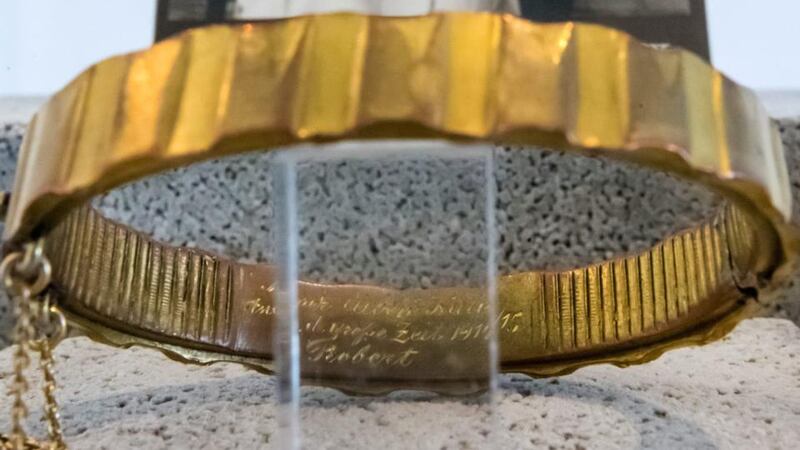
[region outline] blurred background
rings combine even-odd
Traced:
[[[713,63],[730,77],[761,92],[772,114],[782,116],[800,114],[800,60],[796,44],[800,41],[800,0],[704,0],[670,0],[521,0],[518,7],[525,16],[549,20],[560,20],[567,16],[590,20],[600,17],[604,23],[628,23],[632,18],[663,17],[664,32],[671,32],[678,39],[688,34],[680,27],[677,32],[667,19],[686,17],[704,6],[707,23],[708,50]],[[110,55],[151,46],[156,34],[157,0],[1,0],[0,5],[0,97],[5,99],[0,114],[27,114],[26,107],[37,104],[37,99],[52,94],[88,65]],[[238,0],[237,13],[228,4],[228,13],[245,17],[252,4],[280,8],[284,0]],[[207,4],[227,0],[177,0],[187,6],[182,14],[203,14]],[[7,103],[13,97],[13,106]],[[650,28],[645,21],[644,30]]]

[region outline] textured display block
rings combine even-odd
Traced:
[[[482,407],[471,398],[450,398],[427,394],[398,393],[385,398],[349,397],[330,389],[317,389],[309,394],[314,406],[303,410],[309,448],[327,449],[472,448],[533,449],[545,448],[568,449],[795,449],[800,438],[800,387],[796,381],[800,370],[800,330],[787,320],[756,319],[743,322],[728,338],[704,347],[676,350],[647,365],[621,369],[605,365],[586,368],[568,376],[550,380],[535,380],[519,375],[502,375],[495,423],[486,422]],[[74,449],[209,449],[268,448],[275,440],[274,379],[228,363],[205,367],[176,364],[156,351],[141,349],[119,350],[91,342],[85,338],[72,338],[61,344],[56,353],[65,436]],[[30,422],[38,435],[45,433],[38,402],[33,404]],[[0,351],[0,377],[7,378],[11,350]],[[8,416],[0,413],[0,429],[8,428]],[[38,398],[39,390],[31,390],[30,400]]]

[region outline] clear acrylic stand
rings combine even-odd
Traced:
[[[490,417],[497,372],[495,231],[493,145],[455,144],[442,141],[362,141],[315,145],[281,151],[275,160],[275,243],[278,256],[275,295],[276,319],[273,338],[278,394],[278,448],[319,448],[331,444],[315,430],[362,425],[346,411],[351,399],[336,393],[333,388],[351,394],[385,394],[399,390],[425,391],[446,394],[473,394],[469,401],[488,404],[476,410]],[[333,405],[343,410],[342,414],[325,414]],[[485,428],[491,417],[464,419],[479,420]],[[425,408],[424,399],[415,406]]]

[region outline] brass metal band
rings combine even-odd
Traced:
[[[335,14],[193,30],[143,51],[108,59],[87,70],[46,103],[30,125],[24,141],[5,232],[10,247],[44,236],[55,269],[56,286],[71,320],[110,343],[151,345],[190,361],[233,360],[269,368],[271,316],[268,267],[239,264],[197,250],[166,247],[80,207],[96,194],[165,169],[236,153],[325,140],[438,138],[554,147],[644,164],[709,186],[732,204],[706,225],[668,239],[646,253],[561,273],[528,273],[505,276],[500,283],[500,331],[504,366],[533,374],[561,373],[591,362],[606,361],[627,364],[644,361],[673,346],[718,337],[749,308],[741,301],[788,268],[796,249],[796,231],[788,222],[792,204],[780,138],[756,97],[686,51],[648,47],[617,31],[586,24],[537,25],[511,16],[476,13],[451,13],[405,18]],[[352,321],[367,313],[381,324],[452,322],[480,313],[476,291],[463,287],[432,289],[425,293],[364,286],[303,285],[303,323],[317,311]],[[422,371],[403,370],[408,355],[397,348],[375,357],[387,380],[423,376]],[[307,369],[341,380],[358,374],[355,367],[326,361],[357,356],[324,353]],[[424,358],[436,359],[447,350],[470,350],[469,340],[426,340]]]
[[[571,371],[585,364],[602,361],[626,364],[645,361],[674,346],[704,342],[722,334],[735,323],[722,319],[752,311],[752,297],[738,285],[737,279],[746,274],[735,267],[753,260],[755,235],[746,218],[733,207],[726,207],[709,222],[678,234],[639,254],[561,272],[531,272],[502,276],[499,282],[498,330],[503,368],[533,375],[549,375]],[[239,263],[190,248],[175,248],[155,241],[127,227],[104,218],[91,208],[80,208],[48,235],[45,251],[51,259],[62,308],[96,338],[118,345],[142,344],[158,348],[191,362],[240,361],[269,370],[275,313],[272,285],[274,271],[270,266]],[[300,288],[300,305],[304,324],[314,323],[321,317],[344,317],[354,327],[374,323],[397,334],[399,321],[422,330],[433,308],[440,308],[437,317],[445,326],[440,331],[449,338],[463,323],[480,323],[481,310],[466,311],[470,298],[479,302],[484,296],[479,288],[444,288],[396,290],[368,286],[305,284]],[[374,378],[410,381],[431,380],[431,373],[418,368],[432,365],[441,355],[430,341],[418,346],[413,363],[406,372],[390,366],[370,368]],[[444,339],[445,351],[465,355],[480,347],[471,339]],[[347,365],[340,371],[322,366],[315,373],[340,378],[358,375],[359,365]],[[403,344],[384,351],[400,352],[413,344]],[[370,309],[346,306],[355,299]]]

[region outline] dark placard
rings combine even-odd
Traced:
[[[226,22],[229,0],[158,0],[157,9],[155,41],[160,41],[172,35],[190,28],[212,24]]]
[[[564,21],[573,20],[603,24],[626,31],[645,42],[670,44],[688,49],[708,60],[709,50],[704,0],[520,0],[520,9],[523,16],[536,21]],[[210,24],[234,21],[228,17],[236,2],[232,0],[159,0],[157,9],[156,40],[160,40],[171,35],[189,28]]]
[[[626,31],[644,42],[670,44],[688,49],[709,60],[709,47],[704,0],[521,0],[520,4],[523,16],[536,21],[565,21],[572,20],[602,24]]]

